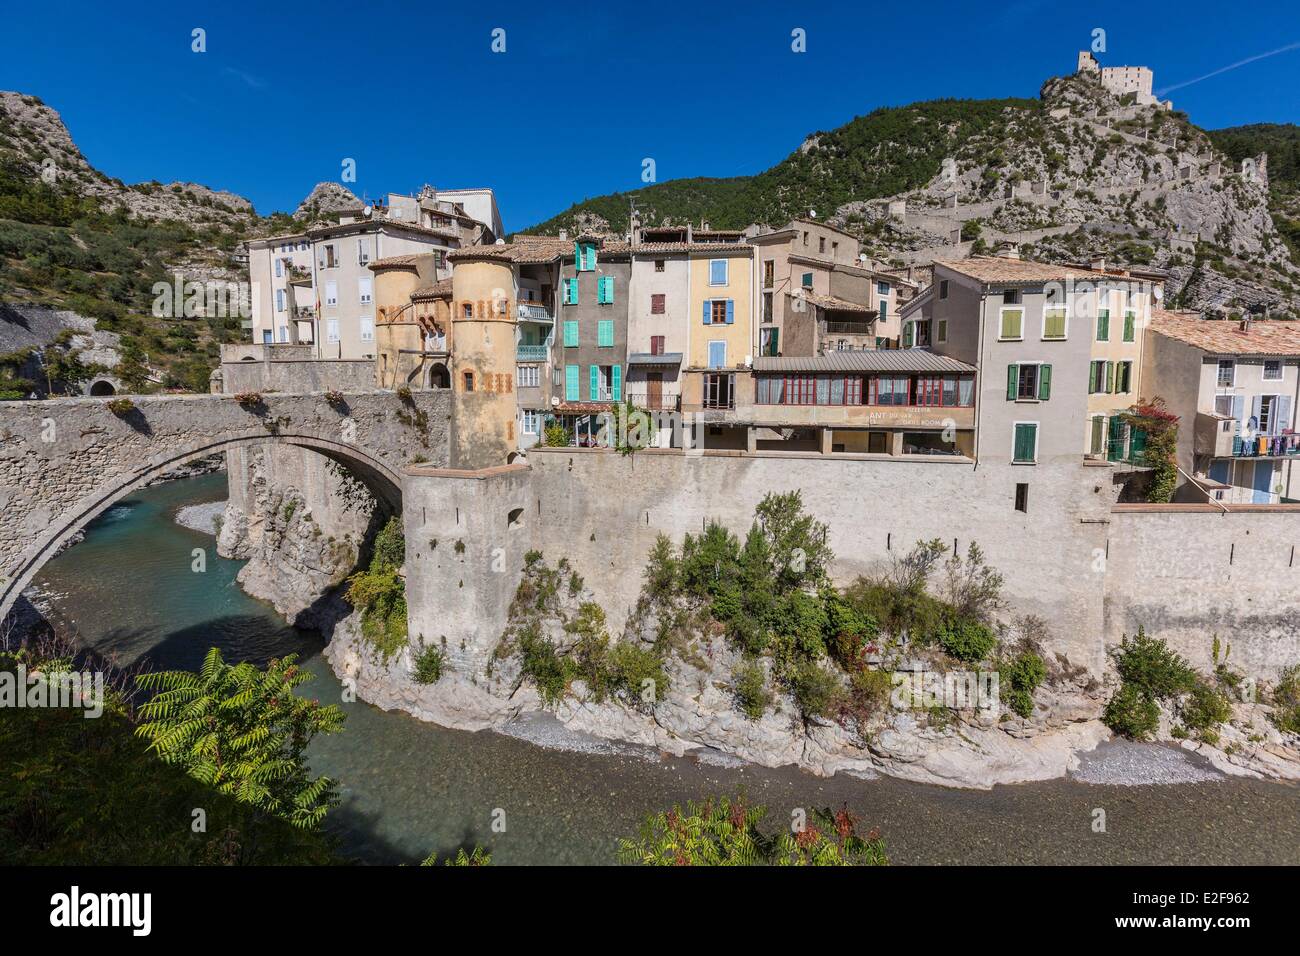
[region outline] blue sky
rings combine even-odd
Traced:
[[[783,159],[809,132],[832,128],[877,107],[942,97],[1036,96],[1044,78],[1068,72],[1098,26],[1107,32],[1103,65],[1144,64],[1154,68],[1157,88],[1186,83],[1243,60],[1300,42],[1300,4],[1270,0],[1255,4],[1062,2],[809,3],[709,0],[620,3],[333,3],[51,3],[7,4],[0,34],[0,87],[37,95],[60,112],[91,164],[127,182],[189,180],[247,195],[261,213],[292,209],[317,181],[339,179],[344,158],[357,160],[357,194],[415,190],[425,181],[444,188],[490,185],[496,190],[508,230],[527,227],[586,197],[639,187],[643,158],[654,158],[659,179],[756,173]],[[1300,122],[1300,46],[1171,91],[1175,105],[1207,129],[1253,122]],[[206,30],[207,53],[191,52],[192,29]],[[791,30],[806,31],[807,52],[791,52]],[[492,30],[505,29],[506,53],[492,53]]]

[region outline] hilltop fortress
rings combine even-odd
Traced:
[[[1173,110],[1172,102],[1168,100],[1161,101],[1153,93],[1153,70],[1144,66],[1130,66],[1102,67],[1090,51],[1079,51],[1076,73],[1097,75],[1103,88],[1120,97],[1132,94],[1137,105],[1156,105],[1167,110]]]

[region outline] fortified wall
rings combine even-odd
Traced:
[[[1028,512],[1014,510],[1014,469],[937,460],[917,462],[734,453],[685,454],[674,450],[646,450],[627,457],[605,450],[531,449],[527,462],[470,473],[415,467],[405,473],[404,502],[411,634],[429,641],[445,639],[453,667],[467,674],[480,673],[500,638],[526,550],[539,549],[552,564],[564,557],[595,592],[617,634],[640,592],[646,559],[659,532],[676,542],[714,519],[743,537],[764,494],[801,489],[807,511],[829,525],[828,540],[837,557],[831,572],[839,584],[880,569],[922,540],[937,538],[963,552],[975,540],[1004,578],[1010,612],[1036,614],[1048,622],[1052,649],[1100,674],[1108,648],[1141,624],[1200,666],[1208,666],[1213,635],[1232,645],[1232,662],[1250,674],[1270,676],[1298,659],[1294,607],[1300,576],[1290,552],[1300,541],[1300,510],[1282,508],[1206,513],[1155,506],[1116,506],[1107,470],[1086,466],[1036,474]]]

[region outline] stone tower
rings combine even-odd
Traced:
[[[452,468],[472,470],[504,465],[518,449],[516,430],[516,323],[514,266],[508,246],[479,246],[453,252],[450,257],[454,264],[452,280],[452,412],[450,462]]]

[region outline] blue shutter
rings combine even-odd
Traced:
[[[730,299],[726,299],[726,324],[734,324],[734,302]]]
[[[565,370],[565,397],[566,401],[575,401],[579,400],[579,366],[575,365],[566,365]]]
[[[595,401],[599,400],[599,382],[600,378],[599,371],[599,366],[595,365],[589,366],[589,401]]]
[[[567,348],[575,348],[579,346],[579,328],[578,321],[574,320],[565,320],[563,324],[563,346]]]
[[[611,396],[614,401],[622,401],[621,388],[621,384],[622,376],[621,365],[616,364],[612,366],[611,389]]]
[[[703,303],[703,324],[708,325],[710,324],[711,312],[711,304],[712,300],[706,299]]]
[[[614,344],[614,324],[612,320],[598,320],[598,347],[612,347]]]

